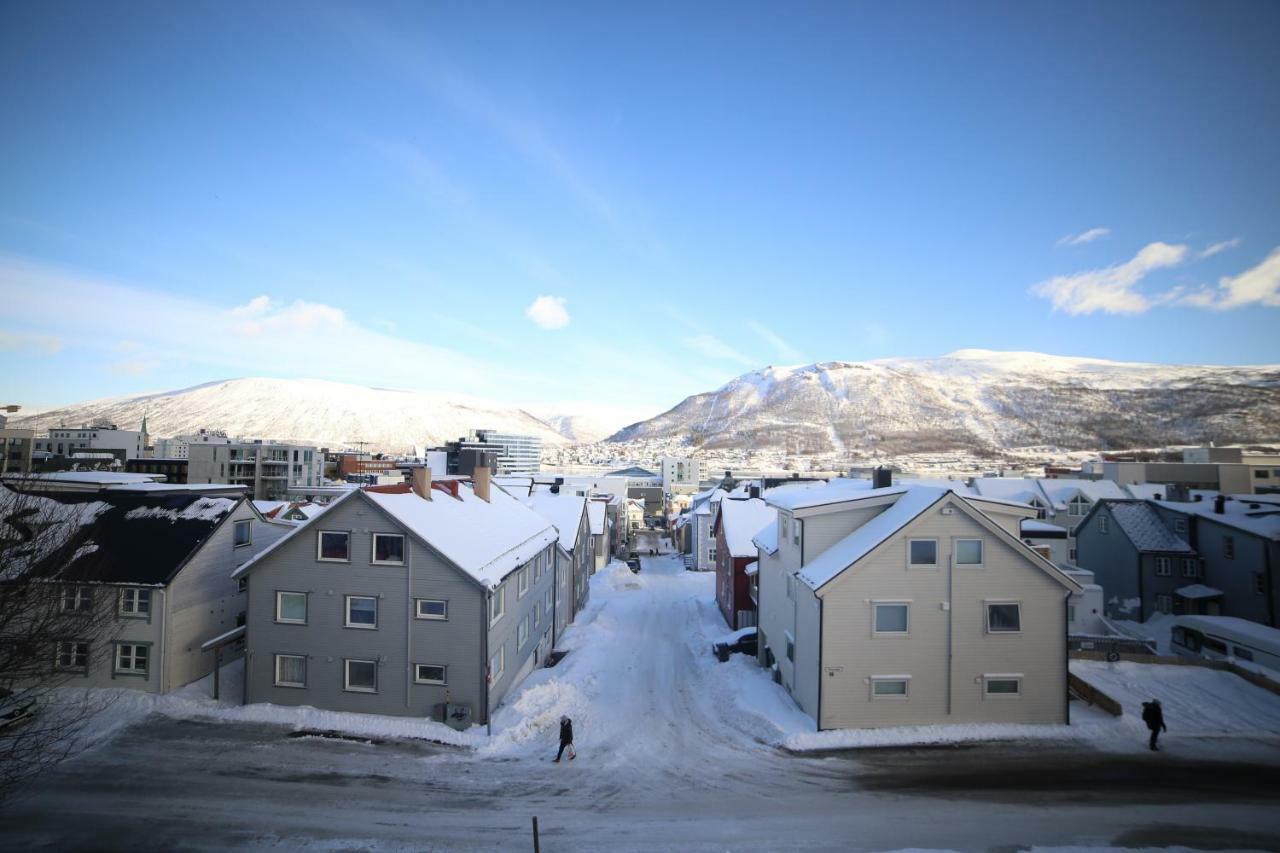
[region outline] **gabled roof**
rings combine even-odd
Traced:
[[[756,533],[752,540],[755,545],[765,552],[771,555],[776,553],[778,549],[778,525],[776,524],[766,526]]]
[[[656,478],[660,475],[646,469],[637,466],[633,466],[620,470],[611,472],[603,476],[616,477],[639,478]]]
[[[489,502],[477,497],[469,484],[460,483],[456,497],[439,491],[433,492],[431,500],[426,500],[411,492],[395,493],[363,492],[365,497],[403,525],[425,543],[486,587],[495,588],[507,575],[559,538],[557,531],[547,520],[501,489],[491,489]]]
[[[1118,484],[1109,480],[1055,479],[1039,479],[1042,490],[1052,503],[1055,509],[1062,510],[1067,509],[1069,502],[1078,495],[1082,495],[1092,502],[1103,500],[1122,500],[1128,497]]]
[[[1195,553],[1188,543],[1172,531],[1151,505],[1142,501],[1129,500],[1117,501],[1107,500],[1099,503],[1106,507],[1122,532],[1140,552],[1187,554]]]
[[[731,556],[736,558],[757,556],[757,549],[751,540],[767,526],[777,526],[777,510],[758,498],[743,500],[727,499],[720,502],[720,513],[716,524],[722,529]]]
[[[1253,500],[1225,500],[1221,514],[1215,512],[1215,499],[1208,496],[1205,500],[1188,502],[1155,501],[1158,506],[1227,526],[1268,540],[1280,540],[1280,508],[1271,503]],[[1258,509],[1252,509],[1249,503],[1258,503]]]
[[[606,519],[606,506],[605,502],[595,499],[587,501],[586,505],[589,521],[590,533],[593,535],[602,535],[605,533]]]
[[[1030,478],[982,477],[973,479],[972,490],[978,495],[985,498],[1008,501],[1030,505],[1033,501],[1048,507],[1050,502],[1040,488],[1040,479]]]
[[[535,492],[522,499],[525,505],[557,528],[560,547],[566,552],[572,554],[576,543],[581,520],[585,511],[586,498],[566,493]]]
[[[10,551],[11,558],[29,560],[34,572],[42,576],[91,582],[148,585],[166,585],[243,500],[189,493],[63,492],[39,495],[18,493],[0,487],[0,537],[31,543],[29,548]]]
[[[1077,592],[1081,586],[992,520],[963,496],[949,489],[919,486],[903,491],[889,507],[862,525],[799,570],[796,576],[816,591],[854,565],[934,505],[949,497],[968,514],[1064,587]],[[887,490],[871,490],[878,493]]]
[[[780,493],[767,495],[767,503],[781,509],[794,511],[855,500],[875,496],[885,496],[901,494],[907,490],[908,486],[898,485],[874,490],[872,480],[841,478],[835,478],[825,483],[811,483],[808,488],[789,489]]]

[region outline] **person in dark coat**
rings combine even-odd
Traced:
[[[561,757],[567,748],[569,752],[569,760],[576,758],[576,751],[573,746],[573,736],[572,723],[571,719],[566,716],[562,716],[560,722],[560,741],[559,750],[554,761],[556,763],[560,762]]]
[[[1164,722],[1161,704],[1158,700],[1153,700],[1143,704],[1142,718],[1150,731],[1150,737],[1149,746],[1152,751],[1158,751],[1157,739],[1161,731],[1167,731],[1167,726]]]

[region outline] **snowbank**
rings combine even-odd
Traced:
[[[326,711],[307,706],[281,706],[265,703],[245,705],[233,701],[211,699],[212,679],[212,675],[166,695],[159,695],[123,688],[88,689],[61,688],[55,700],[71,707],[88,700],[97,710],[78,733],[81,747],[86,748],[105,741],[129,726],[142,722],[152,713],[179,719],[199,719],[220,722],[244,722],[282,725],[297,730],[309,729],[330,730],[369,737],[422,739],[450,745],[474,747],[484,742],[483,728],[475,727],[468,731],[460,732],[428,719]],[[221,677],[223,696],[240,696],[243,677],[243,659],[224,666]]]

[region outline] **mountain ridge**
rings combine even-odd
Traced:
[[[1268,441],[1280,434],[1280,365],[1217,366],[1140,363],[1034,353],[967,349],[939,357],[878,359],[864,362],[829,361],[748,371],[712,391],[693,395],[656,417],[629,425],[609,438],[610,443],[652,438],[686,438],[696,447],[715,449],[748,447],[776,449],[793,456],[845,453],[852,448],[880,454],[962,450],[989,452],[1021,446],[1052,445],[1071,450],[1151,446],[1176,443]]]

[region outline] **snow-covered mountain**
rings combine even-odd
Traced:
[[[11,426],[42,430],[62,424],[113,423],[124,429],[137,429],[145,413],[150,434],[165,437],[192,433],[201,428],[222,429],[232,436],[311,441],[334,449],[365,442],[369,449],[391,452],[404,452],[416,445],[429,445],[455,439],[479,427],[537,436],[546,444],[564,444],[567,440],[555,429],[522,409],[450,395],[367,387],[313,379],[242,378],[210,383],[175,391],[96,400],[11,419]]]
[[[530,404],[523,409],[549,425],[571,443],[577,444],[596,443],[604,440],[624,426],[652,413],[652,409],[647,410],[590,403]]]
[[[610,441],[689,437],[696,445],[712,448],[775,448],[789,456],[856,451],[876,455],[960,449],[981,451],[1049,444],[1065,449],[1154,446],[1209,441],[1224,443],[1280,440],[1280,365],[1239,367],[1185,366],[1116,362],[1028,353],[961,350],[940,358],[888,359],[858,363],[826,362],[794,367],[771,367],[745,374],[714,391],[689,397],[667,412],[619,431]]]

